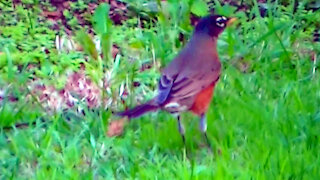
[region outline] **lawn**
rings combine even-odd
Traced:
[[[272,0],[220,1],[185,0],[181,1],[111,0],[106,3],[96,0],[61,1],[1,0],[0,6],[0,179],[320,179],[320,89],[319,68],[320,45],[319,38],[320,18],[319,1]],[[215,13],[238,18],[237,22],[222,33],[218,42],[218,53],[223,66],[220,80],[215,89],[214,96],[208,112],[208,135],[213,151],[209,151],[198,127],[199,119],[190,113],[183,114],[182,119],[186,129],[186,148],[178,132],[176,119],[167,112],[153,112],[120,125],[118,136],[110,136],[110,123],[122,121],[111,113],[145,102],[156,94],[161,69],[169,63],[190,38],[197,19],[210,13],[214,9]]]

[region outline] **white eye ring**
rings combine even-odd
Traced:
[[[225,23],[217,23],[219,22],[215,23],[220,27],[224,27],[225,25]]]
[[[225,23],[220,22],[221,20],[225,21],[228,19],[226,17],[222,16],[220,18],[219,16],[216,20],[216,24],[220,27],[224,27],[225,25]]]
[[[217,20],[217,22],[222,20],[226,21],[228,19],[226,17],[223,16],[217,17],[216,22]]]

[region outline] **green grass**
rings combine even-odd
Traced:
[[[161,11],[155,14],[160,20],[156,23],[147,22],[149,29],[138,28],[139,21],[136,17],[132,17],[122,25],[112,27],[112,32],[102,32],[98,34],[112,35],[112,42],[117,44],[122,52],[118,62],[99,60],[97,61],[81,52],[57,52],[54,46],[55,32],[49,28],[51,23],[41,20],[40,8],[35,4],[32,11],[19,6],[16,10],[0,2],[0,10],[14,16],[0,16],[0,87],[19,98],[15,103],[5,98],[0,104],[0,179],[187,179],[320,179],[320,115],[319,42],[313,42],[313,32],[319,25],[320,12],[307,11],[303,1],[293,13],[293,1],[288,1],[286,7],[280,3],[267,3],[267,17],[262,17],[258,14],[256,1],[252,1],[252,8],[247,15],[242,12],[233,12],[234,8],[227,6],[220,7],[231,15],[239,18],[237,25],[226,30],[219,39],[219,49],[220,58],[223,63],[223,73],[215,90],[214,97],[208,113],[208,135],[213,147],[213,153],[209,153],[205,147],[205,142],[198,129],[198,118],[188,113],[183,115],[183,121],[186,126],[187,149],[191,152],[191,157],[187,158],[175,119],[165,112],[152,113],[131,121],[125,128],[124,135],[110,139],[106,134],[108,122],[117,118],[111,115],[110,109],[123,109],[118,96],[120,84],[127,83],[129,88],[126,104],[131,106],[137,103],[136,97],[148,99],[154,95],[160,68],[170,61],[184,44],[177,40],[181,32],[189,39],[192,28],[186,20],[190,14],[189,7],[178,9],[175,3],[169,3],[168,13]],[[77,71],[84,58],[89,59],[86,63],[93,66],[85,72],[91,76],[100,68],[115,71],[111,83],[110,91],[106,92],[106,96],[113,96],[115,103],[106,110],[101,108],[92,110],[85,108],[85,116],[78,114],[73,110],[53,112],[46,111],[32,98],[25,84],[32,78],[39,78],[42,83],[60,88],[64,86],[68,70]],[[38,122],[26,128],[4,128],[18,122]],[[142,72],[138,71],[142,64],[160,64]],[[167,13],[176,15],[169,22],[161,20]],[[33,63],[40,65],[35,70],[29,71],[26,66]],[[133,88],[131,79],[141,83],[140,87]],[[48,55],[43,52],[40,47],[45,47],[51,51]],[[102,74],[97,74],[93,79],[100,79]],[[180,19],[177,14],[188,16]],[[317,59],[312,61],[313,52]],[[195,11],[201,11],[202,4]],[[73,26],[75,32],[80,28]]]

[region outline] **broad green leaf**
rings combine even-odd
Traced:
[[[103,58],[106,60],[110,58],[111,56],[111,46],[112,48],[111,34],[109,33],[105,33],[101,35],[101,45],[103,54]]]
[[[95,11],[93,17],[94,30],[95,30],[97,34],[103,34],[108,32],[109,31],[110,31],[108,26],[109,26],[110,22],[111,24],[109,17],[108,17],[110,6],[108,4],[104,3],[98,6]]]
[[[101,41],[101,45],[104,59],[107,60],[111,55],[111,43],[112,45],[111,37],[112,27],[112,23],[109,17],[108,16],[110,8],[108,4],[104,3],[102,4],[100,4],[96,9],[94,13],[93,18],[94,29],[96,33],[100,36]]]
[[[208,10],[209,10],[207,3],[202,0],[197,0],[195,1],[194,1],[191,7],[191,12],[198,16],[204,16],[208,14]]]

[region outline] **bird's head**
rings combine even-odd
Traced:
[[[223,31],[226,27],[233,23],[236,19],[237,18],[228,18],[224,16],[218,15],[210,15],[200,19],[200,20],[196,26],[195,29],[195,33],[204,33],[212,37],[218,37]]]

